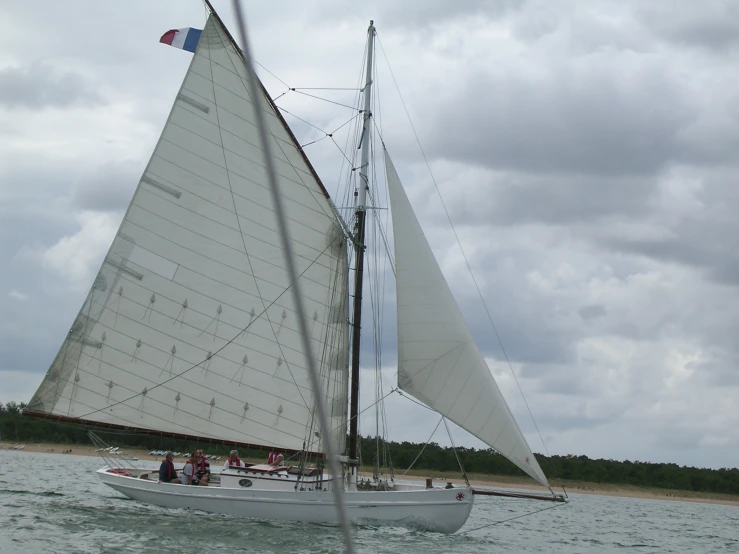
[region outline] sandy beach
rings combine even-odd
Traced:
[[[551,479],[554,492],[561,492],[562,483],[568,494],[583,494],[650,499],[666,501],[681,501],[739,506],[739,496],[724,494],[648,488],[635,486],[591,483],[563,482]],[[38,443],[25,443],[22,449],[17,449],[15,443],[0,443],[0,451],[14,450],[23,453],[51,453],[78,456],[88,456],[101,457],[93,445],[73,445]],[[506,476],[471,474],[469,478],[472,486],[496,489],[515,489],[546,493],[546,489],[526,479]],[[419,480],[431,477],[437,482],[463,483],[463,479],[458,475],[454,475],[426,470],[412,470],[405,475],[396,471],[396,478]],[[149,451],[121,447],[123,455],[136,457],[140,461],[155,462],[161,460],[162,456],[150,456]],[[180,457],[175,463],[184,463],[184,457]],[[261,462],[266,460],[254,459],[246,461]],[[362,476],[369,476],[365,471]]]

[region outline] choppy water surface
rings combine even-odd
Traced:
[[[100,459],[81,456],[0,451],[0,553],[88,552],[93,553],[143,552],[172,553],[192,552],[305,554],[310,553],[339,553],[344,551],[339,528],[327,526],[242,520],[233,517],[158,508],[129,500],[101,483],[93,472],[102,465]],[[739,552],[739,507],[571,494],[570,504],[461,535],[446,535],[396,528],[354,528],[356,551],[407,554],[513,552],[560,552],[573,553],[637,551],[666,553]],[[477,497],[473,512],[462,532],[549,506],[549,504],[529,500]]]

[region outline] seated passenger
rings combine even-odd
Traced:
[[[270,452],[268,459],[268,464],[273,466],[284,467],[284,459],[283,454],[278,451]]]
[[[207,485],[209,481],[211,471],[209,462],[205,456],[202,449],[198,449],[196,453],[197,458],[196,461],[196,472],[197,478],[200,482],[201,485]]]
[[[224,469],[227,469],[232,466],[237,467],[245,467],[245,465],[238,457],[238,450],[232,450],[229,455],[229,458],[225,461],[224,465]]]
[[[182,480],[183,484],[190,485],[198,485],[199,481],[197,477],[196,470],[197,462],[195,453],[193,453],[184,465],[182,473]]]
[[[165,460],[161,463],[159,471],[159,482],[180,484],[181,480],[177,476],[173,462],[174,456],[171,451],[166,453]]]

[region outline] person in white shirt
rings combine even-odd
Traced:
[[[182,483],[188,485],[198,485],[199,481],[197,478],[196,469],[197,465],[196,454],[192,454],[186,463],[183,469],[182,474]]]
[[[232,450],[229,455],[229,458],[225,461],[224,465],[224,469],[227,469],[232,466],[237,467],[245,467],[245,465],[238,457],[238,450]]]

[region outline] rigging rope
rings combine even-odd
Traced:
[[[310,97],[330,103],[351,109],[356,110],[361,113],[362,110],[358,109],[357,107],[338,102],[324,98],[311,94],[300,91],[295,88],[291,88],[291,91]]]
[[[257,61],[252,58],[251,57],[251,61],[256,64],[279,81],[289,89],[291,88],[288,84],[263,65]]]
[[[329,434],[330,429],[322,396],[319,392],[319,374],[312,355],[312,347],[308,333],[308,326],[302,298],[300,293],[301,285],[288,234],[287,223],[274,162],[270,155],[271,145],[268,129],[261,109],[255,109],[256,120],[271,192],[286,263],[293,293],[303,344],[303,350],[306,354],[309,378],[314,392],[314,398],[322,432]],[[253,101],[260,102],[256,75],[250,60],[250,50],[246,30],[245,17],[239,0],[233,0],[233,5],[243,49],[245,53],[244,59],[249,78],[250,91]],[[341,526],[346,551],[353,554],[354,546],[347,509],[342,487],[332,487],[334,498],[337,505],[337,513]],[[324,442],[324,450],[327,455],[331,474],[335,476],[339,475],[337,461],[334,455],[332,442],[329,435]]]
[[[536,514],[541,512],[560,507],[566,505],[565,503],[559,503],[557,504],[551,505],[541,509],[511,517],[506,519],[496,521],[465,531],[457,533],[457,535],[463,535],[486,528],[496,525]]]
[[[444,421],[444,416],[441,417],[428,439],[424,445],[421,450],[413,461],[401,476],[402,477],[406,475],[420,457],[430,442],[437,430],[442,421]]]
[[[294,91],[307,90],[331,90],[352,91],[361,91],[361,88],[352,88],[330,87],[294,87],[290,89]]]
[[[469,480],[465,470],[461,462],[452,436],[448,425],[446,419],[443,418],[444,423],[450,440],[455,457],[460,468],[462,472],[463,477],[467,485],[470,486]]]

